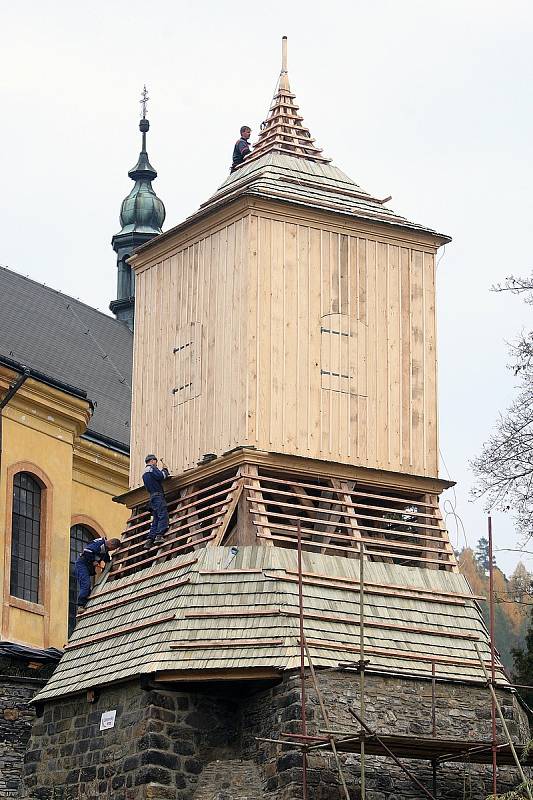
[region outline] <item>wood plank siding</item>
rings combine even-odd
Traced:
[[[219,454],[240,444],[246,439],[246,331],[248,312],[247,270],[245,266],[248,262],[249,220],[244,218],[223,227],[170,254],[137,275],[132,425],[135,435],[132,442],[131,485],[138,485],[145,454],[149,451],[164,457],[173,472],[180,472],[192,466],[207,452]]]
[[[425,476],[437,477],[437,427],[435,313],[435,246],[422,233],[402,237],[352,221],[337,226],[334,215],[325,213],[297,218],[276,212],[274,202],[271,209],[242,209],[242,215],[217,226],[209,217],[188,241],[181,231],[162,255],[136,264],[136,300],[132,466],[131,483],[138,485],[144,453],[153,451],[164,456],[174,473],[195,466],[205,453],[221,454],[239,445],[254,446],[258,449]]]

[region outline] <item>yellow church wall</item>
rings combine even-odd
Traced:
[[[71,396],[29,379],[2,412],[3,441],[0,477],[0,519],[3,523],[0,538],[4,557],[0,562],[0,584],[2,595],[0,626],[3,639],[39,647],[63,647],[67,638],[70,526],[79,522],[89,524],[93,520],[95,532],[118,535],[127,515],[123,508],[112,502],[112,496],[126,489],[128,457],[79,439],[90,418],[90,407],[87,401]],[[13,478],[18,471],[32,472],[44,489],[42,499],[39,603],[33,603],[10,595],[11,529]],[[0,391],[2,395],[13,378],[12,374],[3,374],[0,367]]]

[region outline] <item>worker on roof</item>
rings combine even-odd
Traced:
[[[149,506],[152,514],[152,523],[144,545],[147,550],[153,545],[163,542],[163,536],[169,528],[169,520],[167,507],[162,484],[164,480],[169,477],[169,471],[161,458],[162,470],[157,467],[158,461],[157,456],[153,454],[148,454],[145,459],[146,466],[142,476],[144,485],[150,496]]]
[[[79,592],[77,602],[78,610],[78,614],[83,613],[89,597],[91,589],[91,579],[96,573],[96,565],[102,562],[107,563],[111,560],[109,552],[117,549],[121,544],[119,539],[113,538],[108,540],[104,537],[98,537],[85,546],[81,554],[75,564],[75,573],[79,588]]]
[[[251,128],[245,125],[240,128],[240,137],[234,146],[231,170],[229,171],[234,172],[238,165],[244,162],[246,156],[252,152],[248,141],[251,135]]]

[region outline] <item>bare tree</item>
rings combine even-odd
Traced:
[[[511,512],[515,518],[518,531],[522,536],[523,545],[533,537],[533,332],[529,331],[521,334],[517,341],[510,346],[511,362],[510,367],[519,380],[517,397],[508,410],[500,416],[493,434],[484,445],[480,454],[471,462],[476,478],[476,484],[472,492],[475,497],[484,497],[487,507]],[[494,291],[523,295],[526,303],[533,304],[533,275],[529,278],[508,277],[504,284],[493,287]]]

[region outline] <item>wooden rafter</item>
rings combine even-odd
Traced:
[[[243,491],[244,481],[241,475],[241,469],[239,469],[236,475],[229,494],[227,501],[220,514],[217,521],[219,527],[213,541],[213,545],[222,545],[233,515]]]
[[[347,505],[346,508],[346,513],[351,525],[352,534],[355,542],[357,542],[359,552],[361,552],[362,546],[362,538],[357,519],[354,510]],[[348,482],[335,479],[332,479],[332,484],[334,488],[338,488],[346,492],[341,496],[343,501],[346,503],[350,501],[350,489],[354,487],[349,485]]]
[[[170,526],[163,545],[155,552],[145,551],[143,547],[151,516],[138,507],[132,515],[124,535],[124,543],[115,560],[106,580],[111,581],[205,546],[226,544],[239,545],[259,544],[292,548],[296,546],[298,523],[301,527],[303,548],[315,552],[353,558],[364,544],[366,558],[375,561],[457,571],[455,556],[439,509],[436,495],[426,492],[389,489],[379,485],[359,484],[353,479],[330,476],[315,477],[308,473],[289,473],[248,463],[234,467],[231,473],[215,473],[198,483],[192,482],[168,498]]]
[[[246,484],[249,490],[250,507],[258,533],[264,539],[266,544],[272,544],[271,533],[268,516],[266,512],[261,484],[258,478],[258,468],[254,465],[245,465]]]

